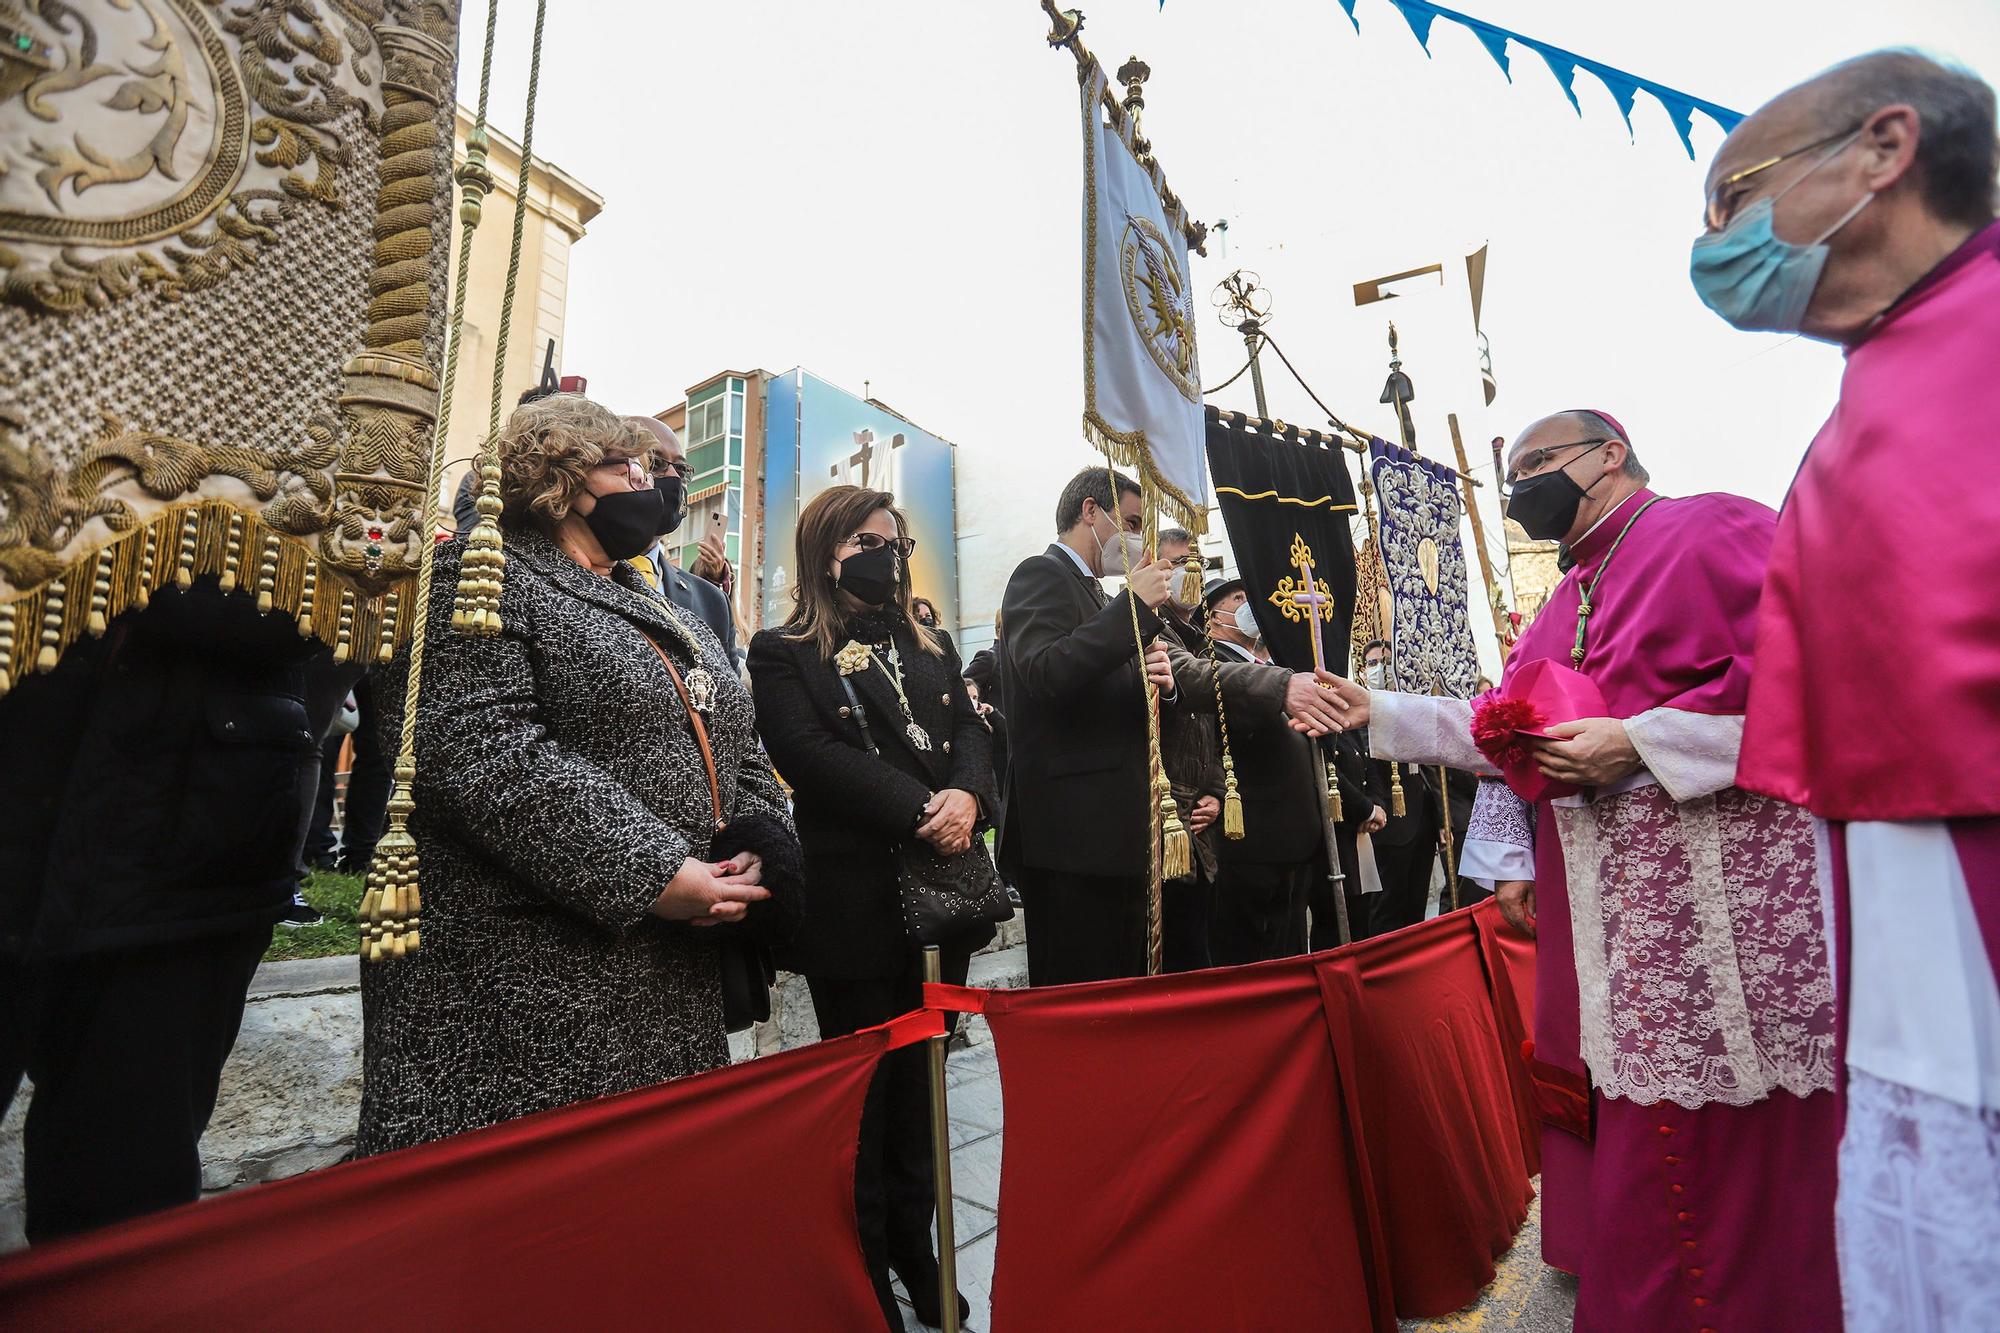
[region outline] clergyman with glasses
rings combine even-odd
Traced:
[[[1813,821],[1803,809],[1734,786],[1752,672],[1759,595],[1778,520],[1769,507],[1729,494],[1666,498],[1651,489],[1627,431],[1608,412],[1570,409],[1532,423],[1511,446],[1505,484],[1507,513],[1536,538],[1563,542],[1569,568],[1512,652],[1498,694],[1521,709],[1540,707],[1534,677],[1580,670],[1603,696],[1605,715],[1544,723],[1545,739],[1496,737],[1494,695],[1472,703],[1339,684],[1346,726],[1367,725],[1374,756],[1499,776],[1489,750],[1536,803],[1499,781],[1482,781],[1463,847],[1461,874],[1496,883],[1503,915],[1539,937],[1531,1069],[1543,1151],[1544,1258],[1580,1276],[1577,1325],[1624,1330],[1841,1327],[1832,1222],[1838,1125],[1832,972],[1815,873]],[[1488,750],[1474,746],[1475,717],[1484,725]]]

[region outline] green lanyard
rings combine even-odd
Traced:
[[[1598,570],[1581,594],[1572,656],[1575,667],[1580,670],[1586,655],[1586,635],[1588,619],[1593,609],[1593,598],[1615,554],[1640,517],[1663,497],[1655,496],[1640,507],[1628,520],[1607,552]]]

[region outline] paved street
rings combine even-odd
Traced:
[[[960,1288],[973,1307],[968,1329],[989,1329],[990,1290],[999,1222],[998,1205],[1002,1143],[1002,1102],[999,1070],[992,1038],[983,1018],[974,1016],[967,1027],[968,1046],[952,1052],[947,1068]],[[1501,1260],[1495,1280],[1475,1305],[1446,1318],[1404,1321],[1403,1328],[1411,1333],[1482,1333],[1553,1333],[1570,1328],[1575,1282],[1539,1261],[1539,1200],[1511,1251]],[[904,1303],[905,1327],[911,1333],[924,1331]]]

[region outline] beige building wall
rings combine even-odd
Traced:
[[[602,209],[603,197],[539,155],[532,164],[528,185],[528,210],[502,390],[502,420],[520,393],[538,383],[548,341],[555,338],[557,372],[563,372],[564,330],[572,248]],[[520,160],[519,144],[488,126],[488,162],[495,188],[486,196],[473,245],[452,418],[448,433],[444,483],[445,526],[450,526],[449,509],[458,484],[486,433],[491,401],[492,374],[511,243]],[[455,161],[462,165],[473,115],[461,105],[456,118]],[[452,243],[453,265],[459,241],[455,230]]]

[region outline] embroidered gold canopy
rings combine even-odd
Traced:
[[[425,541],[421,518],[443,349],[457,0],[0,0],[0,692],[166,585],[210,574],[333,646],[341,660],[386,660],[407,630],[400,612]]]

